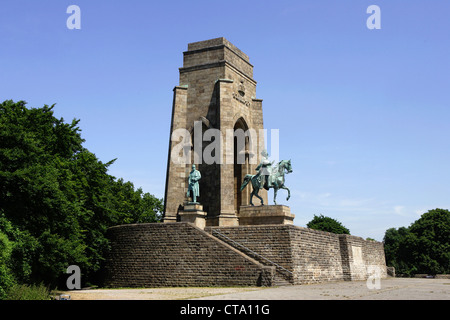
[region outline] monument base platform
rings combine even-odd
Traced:
[[[290,212],[290,208],[288,206],[280,205],[265,205],[263,206],[241,206],[239,214],[239,225],[252,225],[275,224],[283,224],[292,225],[295,215]]]
[[[206,224],[208,226],[219,226],[223,227],[234,226],[238,226],[239,224],[238,219],[235,213],[221,213],[220,215],[209,217],[207,217]]]
[[[204,229],[206,225],[206,220],[205,220],[207,213],[203,211],[203,206],[199,204],[187,203],[186,205],[185,203],[183,210],[179,212],[180,220],[180,222],[185,222],[192,223],[197,227],[201,229]]]
[[[218,227],[206,227],[204,231],[195,227],[190,223],[142,223],[116,226],[108,228],[107,234],[111,247],[105,262],[102,287],[171,287],[190,286],[195,287],[228,286],[274,286],[278,277],[296,285],[334,281],[372,280],[387,277],[386,264],[383,243],[345,234],[337,234],[305,228],[293,225],[265,225]]]

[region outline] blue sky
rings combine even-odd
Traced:
[[[287,204],[296,215],[295,224],[303,227],[318,213],[338,219],[355,235],[383,240],[385,229],[409,225],[431,208],[450,208],[450,19],[450,2],[438,0],[404,1],[399,0],[285,1],[157,1],[7,0],[0,4],[0,99],[26,100],[30,108],[56,103],[55,114],[69,122],[74,118],[79,119],[86,147],[105,162],[118,157],[110,172],[159,197],[163,198],[173,89],[178,83],[178,68],[182,66],[182,53],[189,43],[223,36],[247,54],[254,67],[254,78],[258,82],[257,98],[263,99],[265,129],[280,129],[280,158],[292,160],[294,172],[287,176],[286,185],[293,191],[289,202],[282,201],[284,190],[278,194],[279,203]],[[73,3],[81,8],[81,30],[68,30],[66,8]],[[381,8],[381,30],[368,30],[366,8],[373,3]]]

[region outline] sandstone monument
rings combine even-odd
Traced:
[[[255,210],[247,207],[252,204],[252,188],[241,189],[247,176],[255,175],[260,164],[261,154],[257,151],[264,150],[262,100],[256,98],[256,82],[253,78],[253,69],[248,56],[223,37],[189,44],[188,49],[184,54],[183,67],[179,69],[180,75],[179,85],[175,87],[174,94],[166,181],[164,222],[168,223],[178,221],[194,222],[191,215],[186,214],[185,206],[186,199],[184,195],[188,187],[188,178],[191,165],[195,164],[203,176],[199,183],[202,192],[201,203],[205,222],[196,219],[197,225],[216,226],[232,226],[243,225],[249,222],[249,214],[253,216],[252,224],[270,223],[274,221],[283,221],[282,216],[286,217],[286,223],[292,223],[293,217],[287,206],[259,208],[256,215]],[[205,163],[203,156],[208,146],[202,133],[215,128],[221,136],[221,163]],[[174,132],[181,129],[188,130],[190,138],[186,146],[191,152],[187,162],[176,163],[174,159],[179,155],[180,149],[175,147]],[[253,136],[243,136],[244,140],[240,145],[235,132],[247,133],[254,132]],[[261,195],[255,194],[263,203],[268,204],[266,190],[262,189]],[[194,136],[196,128],[200,135]],[[192,206],[187,210],[192,213]],[[231,131],[232,135],[226,135]]]
[[[195,164],[202,175],[200,186],[202,193],[202,205],[207,214],[206,225],[220,225],[227,226],[238,225],[239,207],[249,204],[250,190],[239,192],[245,175],[255,173],[256,164],[250,164],[250,157],[258,157],[258,154],[251,154],[247,144],[243,150],[238,150],[237,141],[227,141],[226,129],[246,131],[251,128],[257,132],[263,128],[262,100],[256,98],[256,82],[253,78],[253,67],[249,61],[249,57],[224,38],[191,43],[183,54],[183,67],[179,69],[180,76],[179,85],[174,88],[171,131],[171,138],[176,129],[187,129],[192,135],[192,146],[200,145],[199,152],[192,151],[190,164],[172,162],[173,156],[174,141],[170,139],[166,181],[164,223],[177,221],[177,216],[185,198],[187,178],[191,164]],[[233,143],[233,163],[213,164],[198,163],[194,157],[201,158],[205,147],[204,141],[196,141],[193,137],[196,122],[202,133],[211,128],[219,129],[223,136],[222,144]],[[244,153],[245,160],[240,165],[237,160],[238,153]],[[267,201],[267,193],[263,192],[262,197]],[[223,157],[229,156],[223,153]]]
[[[284,173],[292,172],[291,161],[281,161],[277,167],[285,171],[274,179],[257,176],[261,167],[268,166],[267,153],[259,152],[264,147],[262,100],[256,98],[256,82],[253,78],[253,69],[248,56],[223,37],[189,44],[180,69],[180,81],[174,90],[167,168],[165,195],[164,223],[122,225],[107,229],[112,248],[105,266],[105,285],[115,287],[194,286],[215,286],[300,284],[324,281],[351,280],[363,280],[369,277],[386,277],[386,269],[383,244],[349,235],[340,235],[293,226],[294,216],[286,205],[268,205],[266,188],[284,186]],[[254,197],[260,189],[261,198],[252,205]],[[251,182],[253,189],[245,186]],[[208,143],[214,140],[214,148]]]

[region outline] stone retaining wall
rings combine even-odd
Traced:
[[[217,231],[260,255],[289,270],[293,273],[293,284],[302,284],[328,281],[351,280],[364,280],[376,272],[382,278],[387,277],[383,244],[376,241],[368,241],[356,236],[335,234],[291,225],[262,225],[260,226],[218,227],[211,227],[204,229],[209,232]]]
[[[105,285],[112,287],[152,287],[175,286],[239,286],[272,285],[276,271],[274,266],[234,244],[231,239],[288,270],[293,273],[287,277],[291,283],[302,284],[328,281],[351,280],[364,280],[371,276],[386,278],[386,269],[383,244],[375,241],[369,241],[350,235],[339,235],[291,225],[267,225],[224,227],[207,227],[202,230],[189,223],[156,223],[146,224],[123,225],[110,228],[107,235],[111,242],[111,251],[106,263],[105,274],[106,278]],[[214,234],[213,230],[217,230],[229,240]]]

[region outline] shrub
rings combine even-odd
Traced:
[[[10,262],[10,258],[12,250],[12,244],[9,240],[7,236],[0,231],[0,300],[5,298],[7,293],[14,284],[15,283],[14,278],[9,266]]]
[[[18,284],[12,286],[8,292],[6,299],[9,300],[51,300],[50,291],[46,286],[42,284],[36,285],[26,285],[22,284],[18,285]]]

